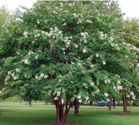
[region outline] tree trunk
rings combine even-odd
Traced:
[[[128,105],[127,102],[126,96],[123,96],[123,112],[128,112],[127,105]]]
[[[74,113],[75,115],[79,115],[80,103],[78,99],[76,98],[75,97],[74,104]]]
[[[122,96],[124,97],[122,97],[123,103],[123,112],[128,112],[127,105],[128,107],[128,103],[126,95],[126,90],[123,90]]]
[[[113,103],[113,109],[117,108],[116,107],[116,101],[114,97],[112,101],[113,101],[112,105]]]
[[[93,101],[91,99],[90,104],[91,107],[93,105]]]
[[[58,101],[54,101],[54,102],[56,109],[56,124],[54,125],[64,125],[66,121],[68,114],[70,110],[70,106],[67,102],[67,104],[62,104],[60,100],[56,100]]]
[[[109,111],[111,111],[112,107],[112,96],[109,96],[109,103],[108,101],[109,105],[108,103]]]
[[[32,105],[32,100],[30,98],[28,101],[30,108]]]

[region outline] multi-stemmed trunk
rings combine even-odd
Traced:
[[[54,102],[56,109],[56,123],[53,125],[65,125],[68,114],[70,110],[71,105],[68,103],[64,104],[64,102],[63,104],[61,100],[58,100],[54,101]]]

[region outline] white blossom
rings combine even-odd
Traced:
[[[121,81],[119,80],[118,79],[117,84],[121,84]]]
[[[132,90],[130,93],[131,96],[134,96],[134,92]]]
[[[111,43],[114,39],[112,36],[111,36],[109,39]]]
[[[13,76],[13,79],[16,80],[19,78],[17,76]]]
[[[94,23],[92,21],[88,19],[88,20],[85,21],[88,23]]]
[[[102,61],[102,64],[105,65],[106,65],[106,61]]]
[[[5,83],[6,82],[10,79],[10,76],[8,74],[5,79]]]
[[[37,20],[37,24],[40,24],[40,22],[41,21]]]
[[[14,69],[16,70],[16,72],[20,73],[22,71],[18,68]]]
[[[95,85],[94,82],[90,82],[90,85],[93,86]]]
[[[92,64],[90,66],[91,68],[95,68],[93,67],[96,65]]]
[[[35,57],[36,61],[39,57],[39,55],[36,55]]]
[[[116,92],[117,88],[115,85],[113,88]]]
[[[44,73],[41,73],[40,76],[42,79],[44,77]]]
[[[44,75],[44,78],[47,79],[48,77],[48,75]]]
[[[81,18],[78,18],[78,20],[77,24],[81,24],[82,22]]]
[[[76,44],[74,44],[75,48],[78,48],[78,45]]]
[[[117,87],[118,90],[122,90],[123,88],[123,86],[119,85]]]
[[[29,51],[28,54],[28,55],[32,55],[34,52],[33,51]]]
[[[59,91],[57,91],[57,96],[60,96],[61,94],[61,92]]]
[[[84,42],[85,43],[89,42],[87,40],[87,39],[89,35],[88,36],[88,32],[81,32],[81,34],[80,32],[81,36],[80,40]]]
[[[83,100],[79,99],[79,103],[83,102],[81,101]]]
[[[88,100],[89,100],[89,97],[87,95],[85,99]]]
[[[55,102],[57,99],[58,101],[58,97],[54,97]]]
[[[99,93],[100,91],[98,87],[95,93]]]
[[[30,64],[30,63],[28,59],[25,59],[23,60],[24,64]]]
[[[108,93],[104,93],[105,96],[108,97]]]
[[[87,52],[87,49],[85,48],[83,48],[82,52],[85,53]]]
[[[54,14],[58,14],[58,12],[54,10],[54,11],[51,12]]]
[[[99,55],[100,54],[96,53],[96,57],[99,57]]]
[[[23,33],[24,37],[28,37],[28,32],[24,31],[26,32]]]
[[[108,84],[112,81],[109,79],[107,79],[103,81],[107,84]]]
[[[107,35],[108,34],[106,34],[101,31],[99,32],[99,36],[101,40],[106,39]]]
[[[81,99],[81,96],[79,95],[76,97],[79,99]]]
[[[80,16],[76,13],[73,13],[73,15],[76,19],[77,18]]]

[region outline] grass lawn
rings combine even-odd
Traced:
[[[35,104],[31,107],[22,103],[23,104],[11,103],[0,103],[0,125],[49,125],[49,123],[53,123],[55,119],[55,111],[53,106],[41,104]],[[119,113],[123,110],[121,109],[123,108],[119,107],[111,112],[109,112],[107,108],[99,108],[95,107],[83,106],[82,108],[81,106],[81,111],[80,116],[74,116],[71,111],[70,118],[67,120],[71,123],[77,123],[80,125],[139,125],[139,107],[132,107],[128,108],[133,112],[131,112],[127,115],[123,115]]]

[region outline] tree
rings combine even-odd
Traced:
[[[127,19],[123,21],[123,25],[124,23],[122,31],[123,33],[122,32],[123,37],[127,43],[131,44],[137,47],[138,49],[139,45],[139,34],[138,36],[139,32],[139,21],[136,19]]]
[[[19,29],[17,36],[19,36],[7,41],[11,43],[16,41],[16,51],[12,56],[8,56],[4,61],[3,69],[8,72],[5,81],[5,87],[2,92],[7,94],[5,95],[16,94],[22,96],[20,97],[28,98],[27,94],[31,100],[40,99],[48,93],[48,94],[56,108],[56,125],[65,125],[66,120],[72,104],[76,97],[79,101],[88,100],[93,97],[100,96],[100,93],[104,98],[106,89],[105,86],[109,87],[116,91],[119,84],[118,80],[128,80],[126,74],[130,74],[131,70],[133,70],[133,63],[136,61],[135,54],[122,40],[118,34],[119,28],[122,24],[118,22],[121,21],[121,15],[116,13],[111,14],[106,11],[102,13],[100,9],[96,9],[101,6],[108,10],[110,9],[107,2],[92,2],[88,1],[80,2],[50,2],[42,1],[35,4],[33,8],[26,11],[18,22],[17,20]],[[11,31],[14,36],[17,31]],[[0,49],[4,50],[5,46]],[[114,78],[115,82],[112,82]]]

